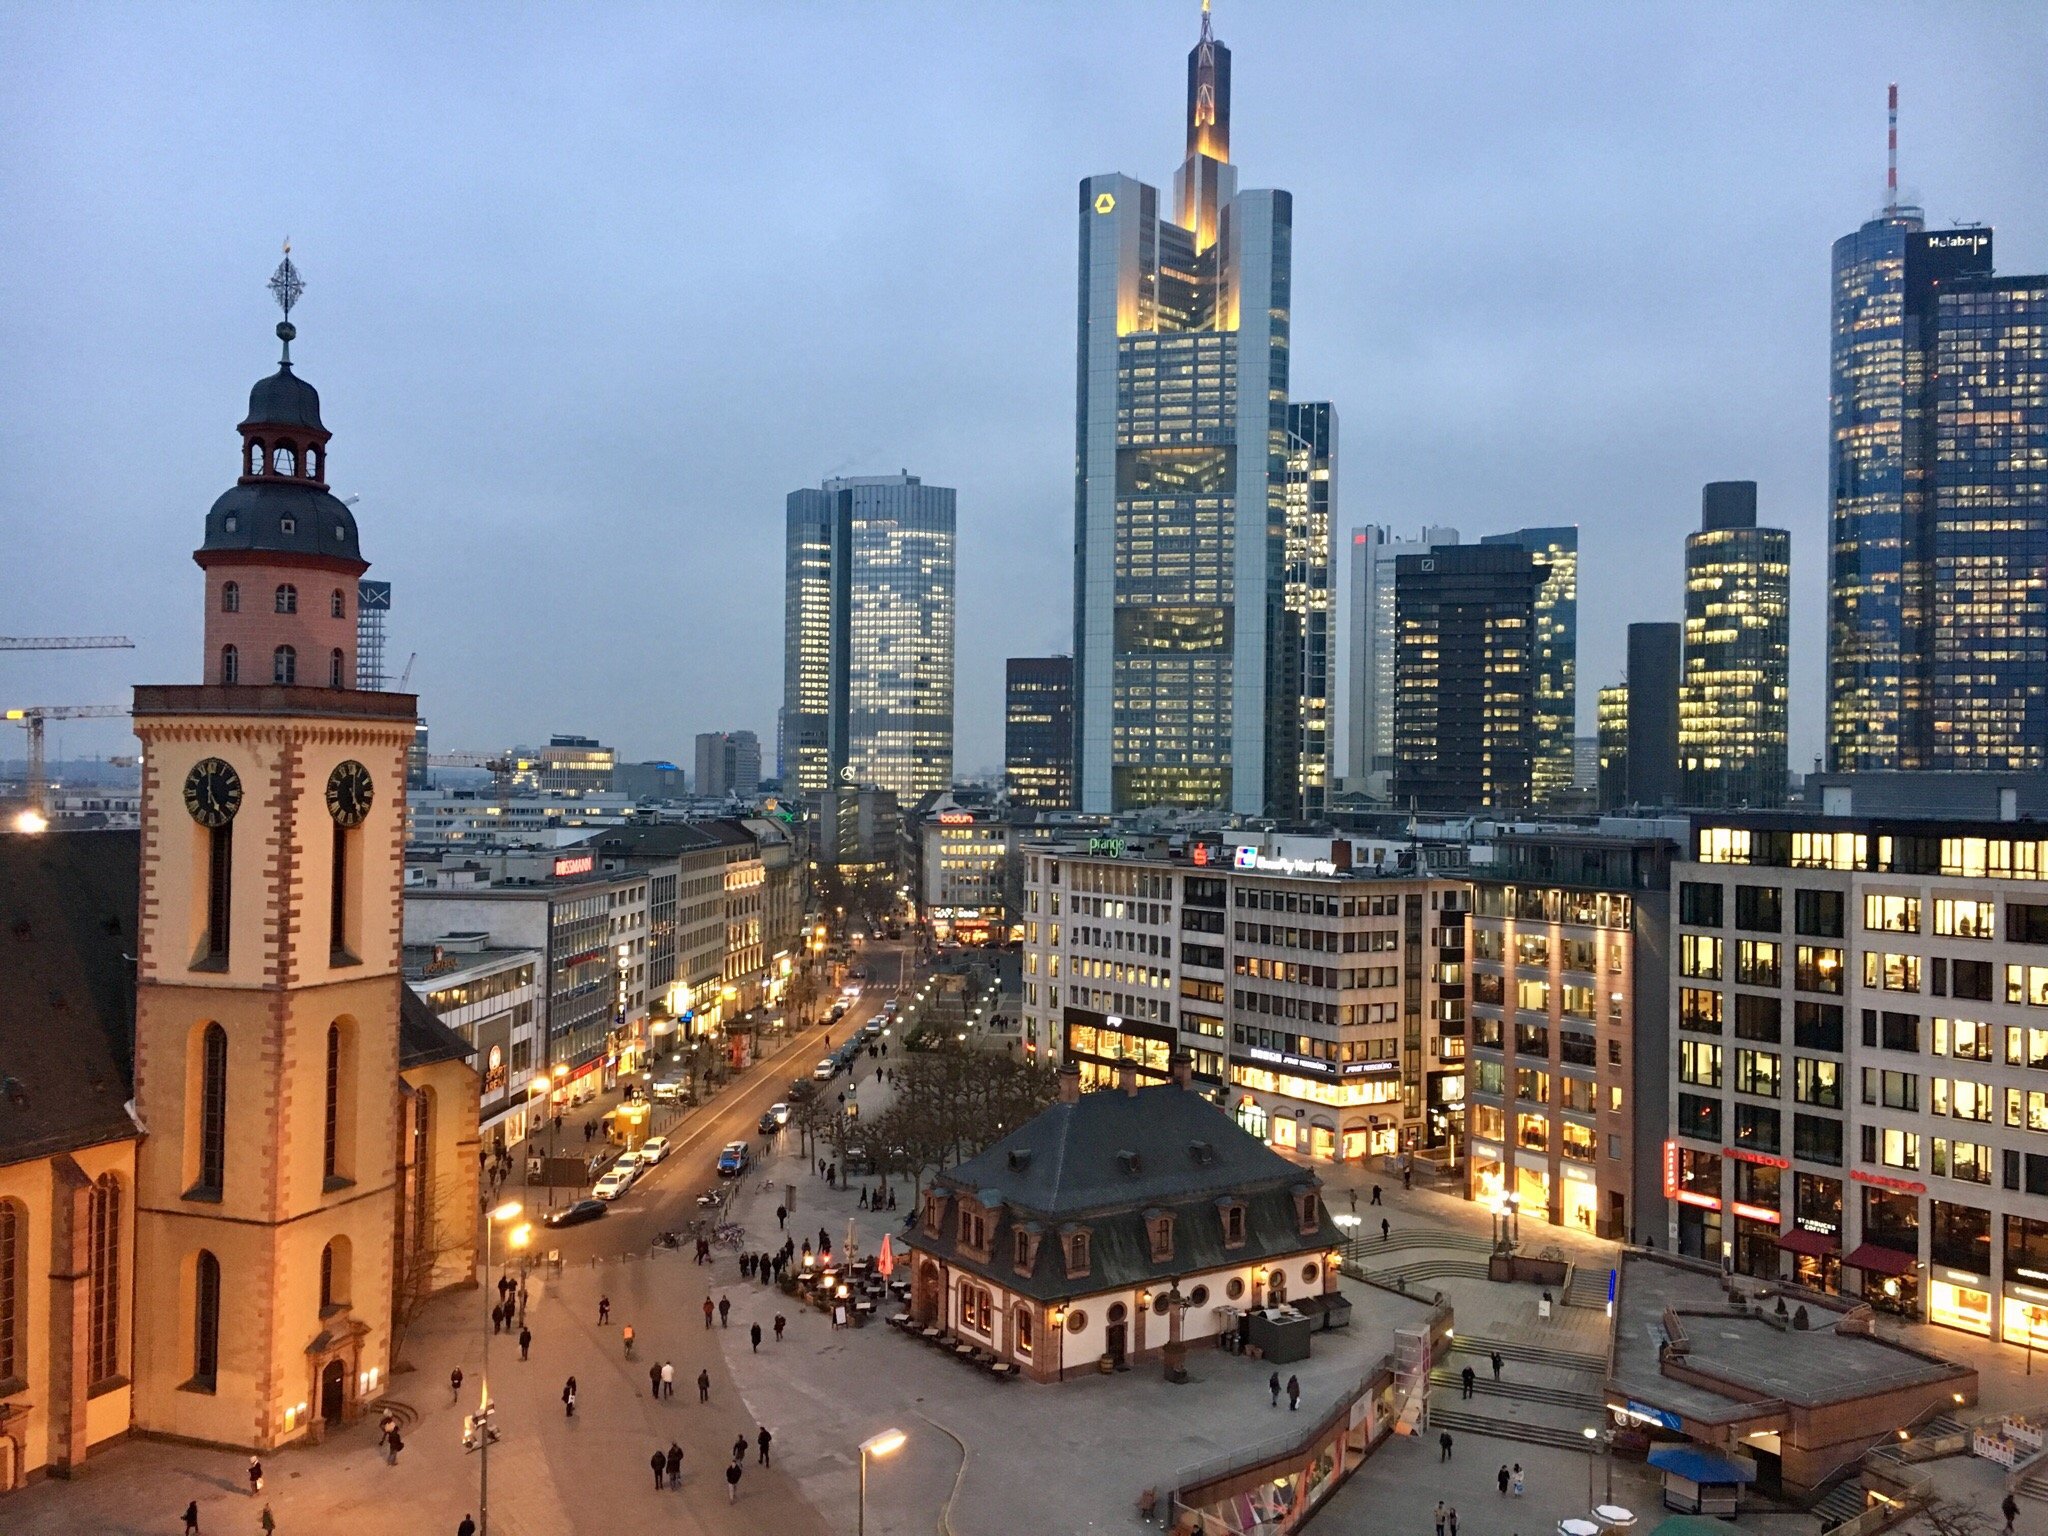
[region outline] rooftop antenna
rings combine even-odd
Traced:
[[[283,243],[283,258],[269,280],[267,285],[285,317],[278,325],[276,333],[284,345],[282,364],[289,367],[289,344],[297,333],[289,318],[290,312],[302,295],[305,286],[298,270],[290,259],[290,243],[287,235]]]
[[[1896,215],[1899,206],[1897,170],[1898,124],[1898,84],[1894,82],[1889,85],[1888,100],[1888,131],[1887,214]]]
[[[1200,42],[1209,43],[1213,41],[1210,0],[1202,0]]]

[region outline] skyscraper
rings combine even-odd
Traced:
[[[1570,792],[1572,781],[1572,741],[1576,731],[1576,622],[1578,530],[1575,525],[1523,529],[1482,538],[1482,544],[1517,544],[1531,552],[1545,572],[1536,602],[1535,633],[1532,661],[1534,675],[1532,783],[1535,803],[1543,806]]]
[[[1349,611],[1346,650],[1348,673],[1348,776],[1354,787],[1376,795],[1385,795],[1394,765],[1396,652],[1396,563],[1400,556],[1459,544],[1456,528],[1423,527],[1417,540],[1397,540],[1387,527],[1363,526],[1352,532]]]
[[[1624,682],[1599,688],[1597,698],[1597,734],[1598,754],[1597,801],[1600,811],[1621,810],[1628,802],[1627,759],[1628,733],[1628,685]]]
[[[753,731],[699,733],[695,739],[695,794],[701,797],[752,796],[758,792],[761,775],[761,752],[758,738]]]
[[[1073,660],[1069,656],[1010,658],[1006,663],[1005,765],[1007,790],[1013,806],[1062,811],[1073,809]]]
[[[385,659],[386,619],[391,609],[392,588],[390,582],[361,579],[357,587],[357,637],[356,688],[381,692],[385,683]]]
[[[1783,805],[1786,790],[1789,675],[1790,539],[1788,531],[1757,527],[1755,481],[1712,482],[1704,488],[1702,528],[1686,539],[1683,674],[1679,705],[1679,750],[1682,802],[1690,808],[1762,808]]]
[[[1252,811],[1293,810],[1299,753],[1298,648],[1291,645],[1285,593],[1288,352],[1291,298],[1291,197],[1284,191],[1240,191],[1229,155],[1231,54],[1213,38],[1206,10],[1198,43],[1188,57],[1185,158],[1165,208],[1159,190],[1120,173],[1091,176],[1079,185],[1080,278],[1074,615],[1078,800],[1082,810],[1100,812],[1158,803]]]
[[[1531,805],[1532,785],[1535,603],[1546,573],[1534,556],[1520,545],[1460,546],[1400,556],[1396,565],[1398,643],[1396,669],[1394,798],[1398,804],[1422,811],[1518,811]]]
[[[1628,805],[1653,808],[1677,804],[1683,790],[1679,766],[1679,694],[1681,685],[1682,625],[1675,623],[1657,622],[1629,624],[1627,632],[1626,767]]]
[[[956,491],[902,475],[827,480],[821,488],[793,491],[787,499],[784,735],[798,793],[874,785],[907,800],[952,783]]]
[[[1897,202],[1895,161],[1885,208],[1834,246],[1830,413],[1831,527],[1828,645],[1828,761],[1831,769],[2042,768],[2048,761],[2048,476],[2039,467],[2048,432],[2040,407],[2048,371],[2048,277],[1995,278],[1991,229],[1979,226],[1927,231],[1922,210]]]
[[[1333,618],[1334,519],[1336,511],[1337,418],[1333,405],[1319,401],[1288,406],[1288,445],[1285,476],[1285,598],[1290,644],[1300,661],[1294,691],[1299,739],[1296,770],[1297,814],[1307,818],[1320,817],[1327,805],[1332,769],[1333,684],[1331,638]]]

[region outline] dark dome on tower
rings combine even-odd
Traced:
[[[288,359],[281,363],[277,372],[259,381],[251,390],[248,415],[241,426],[274,425],[324,430],[320,417],[318,392],[312,385],[297,377]]]

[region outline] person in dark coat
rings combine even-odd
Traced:
[[[1440,1434],[1439,1440],[1440,1452],[1440,1461],[1446,1462],[1452,1459],[1453,1438],[1447,1430]]]
[[[762,1329],[758,1322],[751,1325],[750,1330],[750,1340],[753,1352],[757,1353],[762,1339]]]
[[[736,1463],[743,1462],[746,1454],[747,1444],[746,1437],[742,1434],[735,1439],[733,1450],[733,1459]]]
[[[1503,1357],[1497,1349],[1490,1354],[1490,1362],[1493,1378],[1496,1382],[1500,1380],[1504,1362]]]
[[[697,1380],[700,1396],[700,1403],[709,1403],[710,1380],[708,1370],[700,1370],[700,1374]]]
[[[742,1474],[742,1467],[740,1461],[734,1461],[727,1466],[725,1473],[725,1479],[728,1485],[729,1503],[736,1502],[737,1490]]]
[[[1269,1379],[1269,1388],[1271,1395],[1271,1406],[1277,1408],[1281,1389],[1281,1381],[1276,1370]]]
[[[577,1392],[576,1379],[572,1376],[567,1379],[561,1395],[565,1408],[565,1417],[573,1419],[575,1415]]]
[[[1290,1411],[1297,1411],[1301,1392],[1298,1376],[1290,1374],[1286,1385],[1286,1389],[1289,1402]]]
[[[521,1350],[521,1358],[523,1362],[528,1359],[532,1337],[530,1329],[522,1327],[519,1334],[519,1343]]]
[[[717,1309],[721,1328],[729,1325],[729,1314],[731,1305],[728,1297],[721,1296]]]
[[[1473,1368],[1468,1365],[1461,1370],[1460,1376],[1462,1387],[1461,1397],[1465,1399],[1473,1398],[1476,1377]]]
[[[190,1536],[200,1531],[198,1507],[195,1500],[189,1502],[183,1516],[184,1530]]]
[[[782,1341],[783,1336],[786,1325],[786,1317],[781,1314],[776,1314],[773,1324],[775,1338],[778,1343]]]
[[[664,1476],[667,1463],[666,1453],[657,1448],[651,1455],[649,1464],[652,1471],[656,1492],[664,1488]]]
[[[662,1396],[661,1387],[661,1368],[659,1363],[650,1364],[649,1374],[650,1378],[650,1394],[652,1398],[658,1399]]]
[[[766,1467],[771,1466],[770,1453],[773,1436],[767,1427],[762,1426],[757,1436],[759,1466]]]
[[[667,1453],[666,1466],[670,1489],[680,1490],[680,1479],[684,1454],[679,1444],[672,1441]]]
[[[788,1213],[786,1206],[778,1205],[777,1210],[778,1230],[786,1228],[786,1221]]]
[[[474,1519],[470,1515],[466,1514],[458,1526],[456,1536],[476,1536],[476,1525]]]

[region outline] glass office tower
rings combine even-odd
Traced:
[[[1229,155],[1230,53],[1211,36],[1207,14],[1188,64],[1186,155],[1170,195],[1121,173],[1092,176],[1080,183],[1075,584],[1074,588],[1078,808],[1098,813],[1154,804],[1290,813],[1297,802],[1300,658],[1284,597],[1292,198],[1283,191],[1239,191]]]
[[[1530,551],[1546,573],[1536,601],[1536,625],[1533,650],[1534,696],[1532,707],[1532,789],[1535,805],[1547,805],[1571,791],[1573,779],[1573,743],[1576,733],[1576,598],[1577,529],[1575,525],[1524,529],[1482,538],[1482,544],[1516,544]]]
[[[1938,296],[1934,371],[1933,488],[1927,567],[1938,600],[1930,620],[1928,767],[2038,771],[2048,768],[2048,277],[1962,279],[1944,286]]]
[[[1415,540],[1396,539],[1389,528],[1368,525],[1352,533],[1350,581],[1351,594],[1345,657],[1349,668],[1348,774],[1350,789],[1383,799],[1389,792],[1395,752],[1396,608],[1396,573],[1398,557],[1458,544],[1460,535],[1456,528],[1425,526]]]
[[[1298,733],[1295,814],[1308,819],[1319,818],[1327,807],[1332,772],[1333,684],[1331,635],[1333,620],[1333,525],[1336,507],[1337,417],[1333,406],[1325,402],[1292,404],[1288,408],[1288,449],[1285,473],[1285,601],[1289,645],[1300,659],[1294,688]]]
[[[1073,809],[1073,662],[1071,656],[1008,658],[1006,668],[1005,773],[1007,789],[1012,806],[1064,812]]]
[[[1787,767],[1789,673],[1790,533],[1757,526],[1755,481],[1713,482],[1704,488],[1702,530],[1688,536],[1685,549],[1685,619],[1678,727],[1682,804],[1706,808],[1776,808],[1785,802]]]
[[[801,793],[877,786],[905,801],[951,785],[953,751],[955,490],[925,485],[913,475],[828,479],[820,489],[795,490],[787,498],[787,524],[784,730]]]

